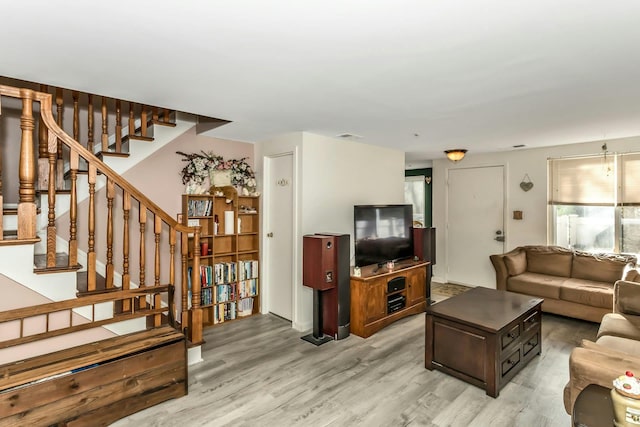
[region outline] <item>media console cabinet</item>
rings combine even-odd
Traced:
[[[350,331],[354,334],[366,338],[390,324],[402,318],[425,311],[430,293],[427,283],[427,267],[430,262],[420,261],[402,261],[395,264],[393,269],[372,265],[361,267],[361,276],[354,276],[352,268],[350,282],[351,297],[350,322]]]

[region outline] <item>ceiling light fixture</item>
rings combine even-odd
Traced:
[[[458,162],[464,158],[465,154],[468,150],[464,149],[454,149],[450,150],[445,150],[444,152],[449,160],[453,162]]]

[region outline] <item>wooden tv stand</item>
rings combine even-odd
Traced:
[[[427,284],[427,267],[430,262],[420,261],[402,261],[395,264],[394,268],[390,270],[383,266],[372,265],[361,267],[361,275],[357,277],[353,275],[353,267],[351,271],[350,286],[351,293],[350,326],[351,333],[366,338],[390,324],[402,318],[425,311],[428,297],[430,293]],[[400,289],[404,283],[404,287]]]

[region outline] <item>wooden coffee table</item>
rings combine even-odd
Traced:
[[[439,370],[485,389],[488,396],[497,397],[501,388],[533,358],[541,353],[542,346],[541,327],[541,306],[543,299],[505,291],[477,287],[459,295],[427,307],[426,316],[425,351],[425,368]]]

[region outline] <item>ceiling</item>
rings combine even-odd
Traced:
[[[296,1],[292,0],[177,1],[113,0],[102,2],[13,0],[2,5],[0,75],[137,101],[231,121],[208,134],[227,139],[256,142],[284,132],[306,131],[332,137],[352,133],[349,139],[404,150],[408,164],[443,157],[444,149],[467,148],[469,154],[513,150],[514,145],[537,147],[640,135],[640,1],[634,0],[502,0],[393,1],[351,0]]]

